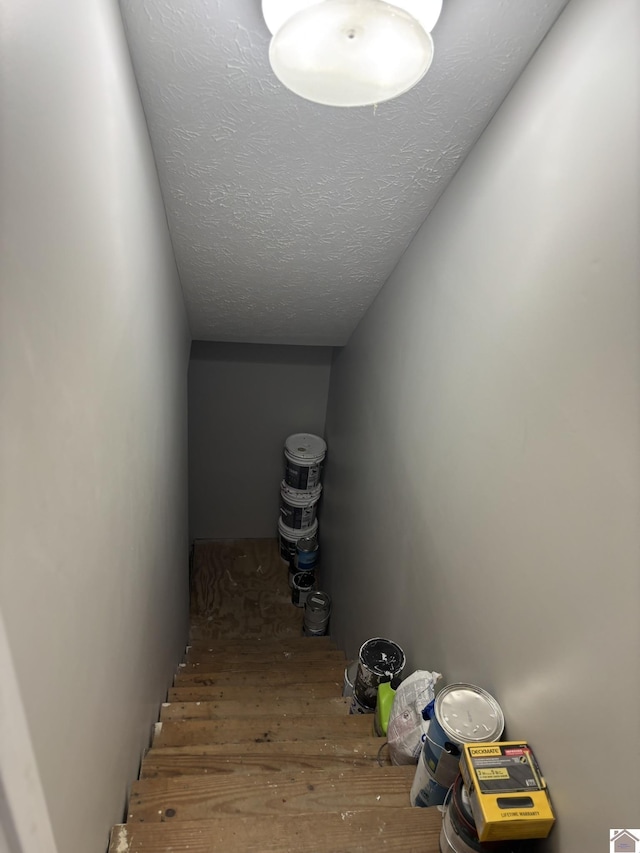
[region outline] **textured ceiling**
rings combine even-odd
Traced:
[[[407,94],[378,106],[346,109],[314,105],[289,92],[276,80],[268,64],[269,34],[261,16],[259,0],[121,0],[130,48],[146,114],[194,339],[242,342],[343,345],[445,187],[560,12],[567,0],[447,0],[434,34],[435,60],[426,77]]]

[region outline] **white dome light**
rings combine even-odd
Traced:
[[[268,25],[274,27],[275,33],[270,45],[269,56],[274,73],[285,86],[302,97],[321,104],[336,106],[359,106],[383,102],[406,92],[424,76],[433,59],[433,42],[426,27],[433,27],[441,9],[442,0],[401,0],[393,4],[378,0],[282,0],[263,0],[263,9]],[[274,9],[290,11],[294,5],[298,10],[288,18],[272,14]],[[415,9],[422,21],[404,7]]]

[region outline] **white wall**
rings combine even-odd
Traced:
[[[530,739],[549,781],[559,820],[546,849],[565,853],[598,853],[607,847],[609,827],[639,825],[640,753],[640,526],[640,317],[638,245],[638,33],[634,0],[573,0],[448,188],[333,368],[327,424],[330,457],[326,472],[323,543],[334,598],[333,635],[353,653],[367,636],[390,635],[407,649],[409,668],[439,668],[449,681],[468,680],[492,690],[504,706],[510,736]]]
[[[254,345],[195,341],[192,346],[189,373],[189,509],[191,538],[257,538],[274,536],[279,515],[279,491],[284,469],[283,448],[285,437],[294,432],[324,433],[333,349],[328,347]]]
[[[180,289],[145,124],[125,44],[116,0],[22,0],[4,5],[2,37],[1,166],[0,464],[0,599],[45,794],[60,853],[100,853],[106,849],[109,825],[122,818],[126,793],[186,635],[187,611],[186,387],[189,339]]]

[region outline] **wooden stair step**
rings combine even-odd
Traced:
[[[295,621],[291,623],[280,623],[272,622],[266,625],[260,619],[252,621],[248,624],[239,621],[235,624],[230,624],[229,620],[225,623],[218,623],[214,620],[204,625],[192,627],[190,634],[191,643],[203,640],[208,641],[223,639],[255,639],[269,635],[282,640],[290,638],[299,638],[303,636],[302,631],[303,612],[300,610]]]
[[[160,721],[203,720],[225,719],[231,717],[262,717],[266,715],[294,715],[317,714],[326,715],[333,714],[344,715],[349,713],[350,700],[340,697],[334,697],[327,699],[282,699],[265,697],[258,701],[250,701],[246,702],[229,700],[218,701],[165,703],[161,706]]]
[[[321,649],[299,650],[291,650],[265,651],[259,650],[243,653],[230,652],[226,653],[192,652],[187,653],[185,660],[179,667],[186,672],[216,672],[241,669],[259,669],[267,667],[287,666],[291,664],[303,664],[319,662],[341,662],[346,666],[346,657],[342,651]]]
[[[187,671],[180,666],[174,678],[174,687],[193,687],[198,685],[212,687],[234,684],[238,686],[283,686],[323,681],[332,681],[341,685],[344,683],[344,662],[336,661],[334,662],[308,662],[304,664],[293,663],[272,668],[259,668],[255,670],[232,670],[213,673]]]
[[[114,826],[108,853],[228,853],[231,849],[247,853],[384,853],[439,853],[439,837],[441,826],[441,815],[437,808],[408,808],[348,809],[331,813],[316,813],[294,816],[283,814],[273,815],[224,817],[209,821],[188,821],[176,823],[129,824]]]
[[[203,745],[187,747],[150,748],[143,759],[140,778],[176,777],[183,775],[215,774],[292,772],[304,770],[312,771],[341,766],[352,767],[378,765],[378,756],[384,767],[389,765],[388,749],[381,749],[385,742],[380,738],[372,736],[330,742],[318,740],[289,742],[285,741],[277,742],[251,743],[249,750],[238,744]]]
[[[211,651],[236,651],[241,652],[245,650],[252,652],[258,649],[274,650],[285,649],[301,649],[318,648],[335,649],[336,646],[328,635],[318,637],[298,636],[287,638],[268,636],[269,635],[252,638],[222,638],[218,640],[209,641],[205,639],[196,640],[190,643],[186,650]]]
[[[303,699],[308,700],[339,697],[342,691],[342,686],[335,679],[323,682],[302,682],[292,685],[275,684],[271,686],[248,686],[225,685],[218,687],[208,687],[196,684],[186,687],[173,687],[168,689],[167,702],[234,701],[247,703],[256,702],[265,702],[275,699]]]
[[[129,800],[127,823],[193,820],[210,820],[226,814],[271,814],[276,811],[292,815],[320,811],[324,812],[343,811],[347,808],[401,808],[410,805],[410,791],[415,772],[414,766],[341,768],[309,772],[222,776],[184,776],[177,778],[139,780],[133,783]]]
[[[186,746],[199,744],[310,740],[326,740],[366,737],[373,734],[373,715],[348,715],[302,716],[266,715],[260,718],[230,718],[219,720],[155,723],[152,746],[156,747],[169,746]]]

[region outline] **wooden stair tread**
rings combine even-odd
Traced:
[[[242,669],[222,671],[218,673],[210,673],[197,671],[188,671],[180,666],[174,678],[174,687],[189,687],[198,685],[213,687],[229,684],[249,686],[281,686],[298,684],[305,682],[332,681],[341,685],[344,683],[344,662],[336,661],[334,662],[316,662],[303,664],[293,663],[276,667],[260,668],[253,670]]]
[[[346,657],[342,651],[321,648],[305,650],[301,649],[261,650],[239,653],[234,651],[228,652],[188,652],[183,663],[178,666],[185,672],[215,672],[241,669],[260,669],[264,667],[277,667],[282,666],[340,662],[346,666]]]
[[[379,737],[371,736],[345,740],[327,741],[317,740],[289,742],[289,741],[254,743],[247,750],[243,745],[225,743],[221,744],[180,747],[150,748],[143,759],[140,778],[172,777],[182,775],[278,772],[282,771],[319,770],[342,766],[378,766],[378,755],[384,767],[389,764],[388,749],[380,749],[385,743]]]
[[[291,685],[276,684],[272,686],[253,686],[223,685],[216,687],[211,687],[195,684],[186,687],[173,687],[168,690],[167,702],[203,702],[211,701],[266,702],[272,699],[321,699],[341,696],[341,687],[335,679],[322,682],[301,682]]]
[[[292,814],[343,811],[347,808],[383,808],[408,806],[411,786],[415,773],[414,766],[384,767],[333,768],[328,770],[306,772],[224,776],[200,776],[138,780],[133,783],[130,796],[127,822],[150,822],[215,819],[223,814],[269,814],[275,811]]]
[[[257,718],[228,718],[224,720],[189,721],[157,723],[154,728],[153,746],[175,746],[205,743],[229,743],[310,740],[328,740],[367,736],[373,734],[373,715],[354,715],[296,716],[274,715]]]
[[[187,651],[192,650],[205,651],[232,650],[241,652],[247,650],[252,652],[258,649],[277,650],[284,648],[296,649],[323,648],[335,650],[336,646],[328,635],[316,637],[310,636],[280,637],[267,635],[250,638],[223,638],[216,640],[198,639],[191,642],[187,647]]]
[[[225,719],[231,717],[260,717],[276,715],[290,715],[294,716],[319,714],[323,715],[334,714],[344,715],[349,713],[350,700],[340,697],[334,697],[326,699],[284,699],[264,697],[257,701],[236,701],[232,700],[162,703],[159,721],[200,720]]]
[[[261,816],[222,817],[211,821],[190,821],[178,823],[132,824],[115,826],[112,832],[109,853],[226,853],[233,849],[247,853],[383,853],[438,853],[441,816],[436,808],[406,808],[352,809],[331,813],[317,813],[292,816],[284,814]]]

